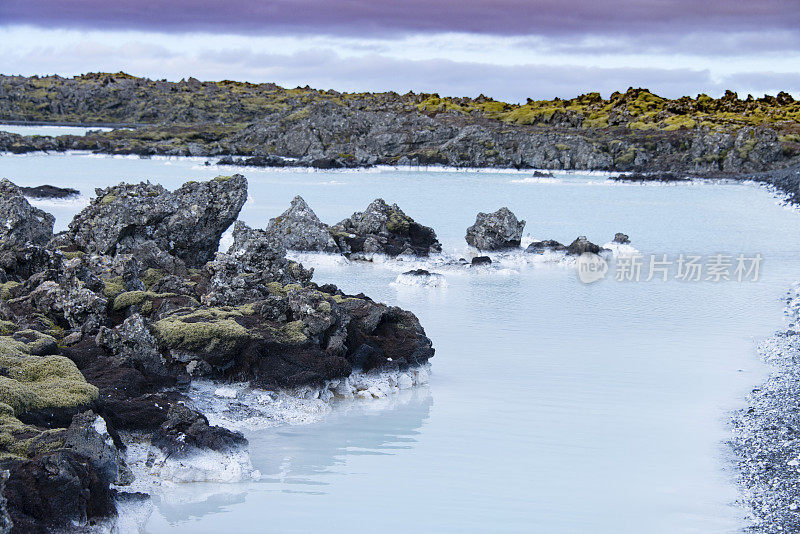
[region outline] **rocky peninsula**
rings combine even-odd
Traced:
[[[0,468],[3,474],[0,507],[0,532],[29,533],[101,525],[113,518],[117,501],[140,497],[126,490],[137,476],[126,463],[126,447],[144,444],[164,462],[186,461],[203,452],[234,454],[248,447],[242,434],[211,425],[184,393],[193,380],[245,381],[262,388],[287,388],[345,380],[354,372],[405,372],[427,362],[435,352],[416,316],[407,311],[375,302],[363,295],[347,295],[332,285],[319,286],[312,281],[312,271],[286,259],[286,246],[269,231],[250,228],[236,220],[247,196],[247,180],[239,174],[201,182],[188,182],[173,192],[149,183],[123,184],[98,190],[88,206],[73,219],[67,231],[53,236],[54,217],[30,205],[19,188],[7,180],[0,182]],[[217,252],[221,235],[233,224],[233,244],[226,252]],[[339,394],[353,394],[340,386]]]

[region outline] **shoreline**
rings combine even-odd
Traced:
[[[742,496],[742,504],[749,510],[751,523],[743,532],[763,534],[794,532],[800,530],[800,437],[800,359],[800,332],[798,326],[800,307],[800,283],[795,282],[787,300],[786,314],[788,321],[784,328],[760,344],[758,350],[760,358],[770,368],[767,379],[753,388],[746,400],[746,406],[733,414],[730,421],[732,435],[730,446],[736,458],[737,477]]]

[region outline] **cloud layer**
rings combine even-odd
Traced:
[[[624,35],[713,31],[796,30],[800,25],[800,11],[797,0],[731,0],[709,1],[687,0],[419,0],[230,0],[223,2],[211,0],[3,0],[2,19],[8,24],[29,24],[44,27],[63,27],[125,29],[148,31],[199,31],[218,33],[304,32],[347,35],[461,32],[500,35],[550,35],[619,34]]]

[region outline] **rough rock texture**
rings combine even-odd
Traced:
[[[616,233],[613,239],[614,244],[615,243],[622,244],[629,244],[630,240],[628,235],[623,233]]]
[[[205,449],[225,453],[247,445],[243,435],[210,424],[183,393],[194,377],[241,381],[268,388],[312,385],[350,375],[354,369],[403,369],[426,362],[435,352],[416,316],[407,311],[377,303],[362,295],[348,296],[330,284],[320,287],[311,281],[312,271],[286,259],[284,241],[272,233],[236,223],[229,251],[215,254],[219,238],[246,199],[246,180],[238,175],[199,184],[190,182],[173,193],[151,184],[125,185],[99,190],[99,197],[74,219],[69,233],[54,237],[45,245],[20,245],[14,236],[0,242],[0,467],[11,474],[2,492],[16,533],[86,525],[115,511],[108,485],[130,483],[132,476],[119,453],[124,447],[119,434],[140,436],[169,457],[190,456]],[[381,224],[370,225],[392,243],[394,224],[406,228],[405,243],[413,242],[413,224],[394,206]]]
[[[10,475],[4,489],[8,512],[13,524],[12,534],[44,533],[63,528],[85,525],[94,518],[106,517],[114,513],[113,498],[107,481],[88,458],[73,451],[63,449],[37,456],[28,461],[9,459],[0,461],[0,468],[9,470]]]
[[[566,249],[568,254],[573,255],[580,255],[587,252],[597,254],[603,249],[601,247],[591,242],[584,236],[579,236]]]
[[[613,93],[607,100],[592,92],[574,98],[508,103],[481,96],[474,98],[446,98],[437,94],[393,93],[344,94],[307,88],[285,89],[275,85],[187,80],[176,83],[138,78],[122,73],[94,73],[74,78],[1,76],[0,117],[6,120],[83,123],[100,120],[112,125],[135,124],[140,128],[90,133],[84,136],[35,137],[0,132],[0,150],[15,152],[82,149],[110,153],[221,156],[242,155],[246,164],[338,168],[379,164],[566,169],[597,169],[640,172],[666,171],[686,174],[743,173],[782,168],[800,161],[800,139],[795,128],[800,116],[800,104],[787,94],[743,99],[731,91],[718,100],[704,95],[668,100],[639,87]]]
[[[80,194],[78,190],[71,188],[65,188],[48,185],[41,185],[43,186],[27,187],[19,187],[24,196],[39,199],[62,199],[76,196]]]
[[[541,254],[547,251],[566,251],[567,247],[561,243],[557,241],[553,240],[545,240],[543,241],[538,241],[530,243],[526,249],[526,253],[534,253]]]
[[[481,212],[477,215],[475,224],[467,229],[465,238],[468,244],[480,250],[488,251],[519,247],[525,224],[525,220],[519,221],[513,213],[505,206],[495,212],[489,214]]]
[[[405,255],[427,256],[432,253],[441,252],[441,246],[433,229],[418,223],[408,216],[395,204],[390,206],[382,199],[375,199],[364,212],[357,212],[330,229],[343,253],[382,253],[390,256]]]
[[[339,252],[339,248],[331,235],[328,226],[321,222],[314,212],[300,196],[296,196],[291,202],[290,208],[278,217],[270,220],[267,231],[281,241],[287,249],[302,251]]]
[[[148,183],[123,184],[96,191],[96,198],[70,223],[70,237],[85,252],[112,255],[118,252],[140,252],[152,245],[182,260],[189,266],[201,266],[213,257],[222,234],[236,219],[247,197],[247,181],[242,175],[222,176],[206,182],[190,182],[171,193],[161,186]]]
[[[45,245],[52,237],[55,218],[51,215],[37,208],[32,207],[24,197],[19,188],[6,179],[1,179],[0,184],[0,243],[7,247],[30,245]]]

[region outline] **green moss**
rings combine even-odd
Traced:
[[[564,151],[569,150],[570,146],[562,143],[558,143],[554,145],[557,151]]]
[[[216,309],[203,310],[180,316],[174,315],[157,321],[153,326],[155,334],[159,341],[169,349],[212,354],[222,352],[229,352],[241,347],[252,337],[247,330],[230,317],[235,316],[221,313]]]
[[[67,358],[60,356],[33,357],[28,353],[29,349],[23,344],[8,337],[0,338],[0,366],[6,370],[5,376],[0,376],[0,402],[10,406],[17,415],[33,410],[49,408],[67,408],[88,405],[97,398],[98,392],[96,387],[87,383],[73,362]]]
[[[800,133],[790,133],[792,134],[788,134],[779,136],[779,140],[782,142],[789,143],[800,143]]]
[[[139,306],[144,314],[149,314],[152,310],[152,300],[158,298],[165,298],[177,296],[175,293],[165,293],[161,294],[148,291],[132,291],[119,294],[114,300],[112,309],[118,311],[131,306]]]
[[[8,321],[0,320],[0,336],[7,336],[15,332],[18,328],[16,324],[12,322]]]
[[[85,253],[81,251],[72,251],[68,252],[64,252],[64,257],[68,260],[69,260],[85,257]]]
[[[303,322],[299,320],[296,320],[285,324],[278,328],[271,328],[270,332],[274,339],[275,339],[281,343],[297,345],[305,343],[309,340],[305,332],[305,326]]]
[[[114,202],[116,200],[116,196],[112,194],[107,194],[101,199],[100,204],[103,206],[107,206]]]
[[[414,221],[411,218],[395,210],[392,210],[387,221],[387,229],[394,234],[403,235],[407,235],[410,228],[410,224]]]
[[[616,163],[626,165],[631,163],[635,160],[636,152],[636,148],[630,147],[625,153],[621,155],[616,158]]]
[[[10,300],[13,296],[13,290],[21,285],[18,282],[10,281],[0,285],[0,299],[5,300]]]
[[[221,176],[223,175],[213,178],[214,181],[221,182],[225,182],[231,179],[233,177],[231,176]]]
[[[148,290],[155,284],[167,275],[167,272],[161,269],[149,268],[144,271],[140,279]]]
[[[114,298],[125,291],[124,283],[122,277],[117,277],[105,280],[104,281],[104,285],[103,294],[109,299],[116,299]]]

